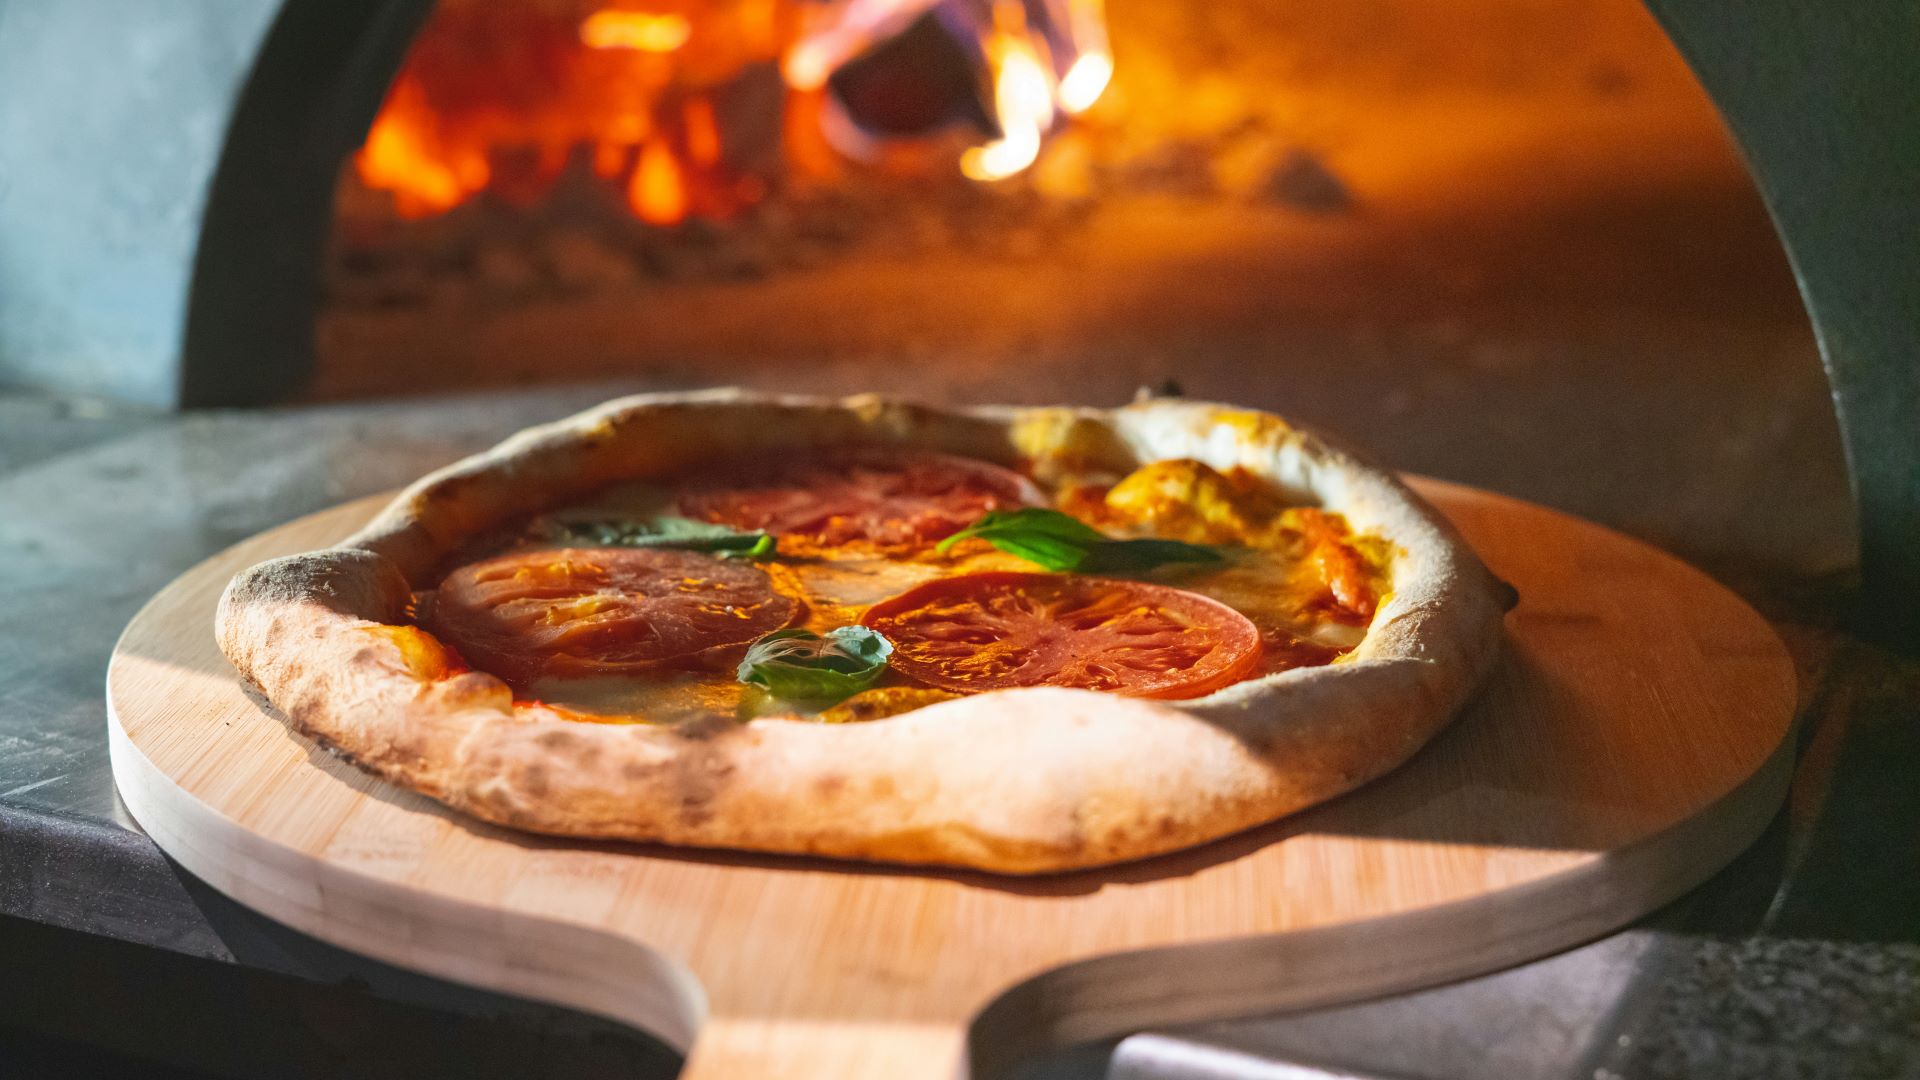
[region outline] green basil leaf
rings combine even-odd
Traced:
[[[935,550],[943,554],[964,539],[981,538],[1001,550],[1057,572],[1137,572],[1174,562],[1213,562],[1223,558],[1217,549],[1165,539],[1114,539],[1066,513],[1044,508],[1027,508],[1018,510],[989,512],[973,525],[944,539]]]
[[[736,673],[740,682],[761,687],[776,698],[832,705],[872,686],[886,670],[893,647],[882,634],[861,625],[837,628],[823,637],[805,629],[782,630],[763,636],[750,646]]]
[[[641,519],[617,519],[578,521],[547,521],[543,531],[548,539],[563,543],[642,548],[671,548],[708,552],[723,558],[767,558],[777,554],[777,540],[765,532],[742,532],[722,525],[680,517],[662,515]]]
[[[1093,546],[1042,534],[1004,533],[984,537],[999,549],[1052,570],[1070,572],[1084,569],[1091,556]]]
[[[936,552],[944,553],[963,540],[977,537],[994,542],[1001,537],[1036,542],[1044,539],[1058,545],[1083,547],[1109,540],[1104,534],[1076,518],[1056,510],[1030,507],[1011,511],[990,511],[972,525],[946,538],[937,545]]]
[[[1170,540],[1142,538],[1127,540],[1110,540],[1092,549],[1076,569],[1082,573],[1145,571],[1167,563],[1203,563],[1220,561],[1223,557],[1217,549]]]

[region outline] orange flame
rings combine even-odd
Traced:
[[[662,140],[653,140],[643,146],[628,186],[628,205],[641,220],[653,225],[672,225],[684,220],[688,211],[688,195],[680,166],[671,149]]]
[[[692,33],[692,25],[685,16],[675,13],[662,13],[609,9],[603,9],[588,16],[580,25],[580,41],[592,49],[629,49],[658,53],[671,53],[686,44]]]
[[[836,3],[819,4],[803,11],[804,30],[782,59],[782,72],[788,85],[802,92],[820,90],[836,69],[877,41],[900,30],[936,4],[937,0],[840,0]]]
[[[452,153],[437,139],[433,111],[422,85],[403,74],[394,84],[363,145],[354,158],[357,173],[366,187],[393,191],[396,211],[404,218],[422,218],[447,211],[487,185],[491,173],[483,155]]]
[[[1078,55],[1060,81],[1056,95],[1061,110],[1069,115],[1077,115],[1089,109],[1103,94],[1113,75],[1114,65],[1107,39],[1103,0],[1070,0],[1069,27]]]
[[[1022,9],[1014,3],[1001,3],[995,10],[995,29],[985,44],[987,58],[994,72],[994,106],[1002,136],[995,140],[962,153],[960,170],[971,179],[989,181],[1004,179],[1022,171],[1037,159],[1043,133],[1052,125],[1054,89],[1049,69],[1036,50],[1036,40],[1026,33]]]
[[[492,0],[441,0],[352,162],[365,189],[391,192],[395,212],[410,219],[442,214],[484,190],[512,205],[535,201],[577,160],[624,197],[633,213],[651,224],[674,225],[692,214],[731,214],[763,197],[777,178],[791,184],[828,183],[847,168],[823,130],[824,84],[833,71],[948,0],[600,0],[551,0],[543,4],[499,4]],[[1023,0],[968,0],[992,7],[991,26],[980,34],[1000,136],[964,152],[959,167],[969,177],[988,182],[1017,174],[1035,161],[1045,134],[1064,115],[1079,114],[1099,99],[1113,73],[1101,0],[1050,0],[1044,34],[1027,25]],[[756,175],[766,160],[747,144],[734,165],[729,130],[713,104],[749,65],[778,63],[788,87],[779,104],[779,171]],[[883,156],[871,168],[918,168],[909,148],[898,164]]]
[[[719,163],[723,149],[718,123],[711,103],[706,98],[695,98],[687,103],[683,111],[688,154],[694,162],[704,166],[713,166]]]
[[[1057,92],[1060,109],[1070,115],[1076,115],[1085,111],[1099,100],[1111,79],[1114,70],[1111,56],[1104,52],[1089,52],[1079,57],[1061,80]]]

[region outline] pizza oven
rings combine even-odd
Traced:
[[[1471,14],[1408,3],[1327,6],[1236,0],[1191,4],[1122,0],[729,0],[642,4],[618,0],[441,0],[419,25],[358,146],[338,164],[318,274],[308,394],[341,398],[410,392],[442,382],[465,386],[626,377],[836,391],[896,387],[947,400],[1122,400],[1142,384],[1279,405],[1312,379],[1364,380],[1388,410],[1411,408],[1407,352],[1524,349],[1523,343],[1483,344],[1491,307],[1520,301],[1559,310],[1625,308],[1602,293],[1647,294],[1661,277],[1707,304],[1753,304],[1737,292],[1759,286],[1775,308],[1791,311],[1790,285],[1761,210],[1704,94],[1638,4],[1483,0]],[[1606,237],[1611,200],[1693,200],[1715,218],[1682,243],[1664,244],[1643,220],[1629,237]],[[1734,247],[1755,267],[1715,298],[1687,283],[1722,280]],[[1539,271],[1556,236],[1581,249],[1548,281]]]
[[[660,1076],[740,1075],[894,1075],[964,1053],[979,1075],[1065,1078],[1278,1075],[1874,1075],[1920,1063],[1912,1022],[1920,701],[1920,38],[1907,0],[0,0],[0,925],[0,1076]],[[1154,418],[1141,489],[1192,487],[1176,511],[1245,493],[1185,459],[1227,467],[1292,419],[1408,480],[1520,598],[1487,649],[1504,591],[1465,566],[1379,474],[1282,452],[1284,509],[1248,496],[1300,548],[1126,579],[1133,556],[1206,558],[1163,531],[1120,549],[1042,512],[1064,539],[1051,558],[826,560],[790,537],[781,563],[718,562],[679,548],[620,551],[698,610],[641,678],[550,682],[535,650],[488,652],[481,579],[554,592],[556,634],[602,613],[597,572],[540,548],[666,535],[721,554],[779,549],[754,503],[858,509],[899,455],[867,430],[995,459],[943,464],[1004,494],[1053,428],[1020,426],[1023,457],[869,403],[797,417],[716,405],[726,385],[823,396],[871,392],[947,407],[1069,403]],[[1103,654],[1060,608],[1088,596],[1214,650],[1129,663],[1128,691],[1228,693],[1184,706],[1063,690],[939,703],[940,715],[885,722],[958,688],[913,640],[1025,635],[1090,683]],[[790,622],[843,640],[829,689],[879,691],[737,733],[777,676]],[[650,390],[691,394],[444,474],[418,499],[393,491],[529,427]],[[685,848],[530,835],[577,806],[626,826],[673,820]],[[337,543],[379,509],[408,586]],[[935,473],[918,541],[987,509]],[[1331,657],[1357,639],[1382,660],[1256,685],[1241,675]],[[1011,630],[918,616],[1012,599]],[[1342,789],[1414,753],[1379,780],[1278,821],[1278,798]],[[943,832],[951,866],[840,863],[826,853],[923,859]],[[1445,710],[1490,660],[1488,686],[1423,750]],[[998,871],[1125,856],[1143,860],[1029,878]],[[1056,493],[1075,512],[1109,505],[1092,478]],[[1312,641],[1290,630],[1295,587],[1313,589]],[[1188,429],[1178,396],[1237,407]],[[1008,845],[969,816],[1038,824]],[[814,436],[826,452],[736,454]],[[575,723],[690,717],[679,730]],[[1107,441],[1082,424],[1060,465]],[[674,477],[597,489],[604,471]],[[1405,538],[1376,579],[1354,566]],[[503,724],[500,673],[522,684]]]
[[[953,401],[1121,400],[1143,385],[1274,408],[1372,437],[1390,460],[1499,486],[1519,426],[1553,429],[1557,444],[1523,451],[1611,461],[1627,486],[1667,475],[1671,462],[1636,460],[1635,423],[1699,424],[1702,454],[1780,423],[1831,424],[1831,416],[1717,421],[1772,385],[1815,401],[1824,389],[1793,273],[1814,315],[1857,486],[1865,571],[1892,592],[1920,590],[1920,452],[1913,310],[1920,310],[1920,212],[1894,180],[1920,166],[1909,132],[1917,58],[1890,2],[1840,17],[1776,3],[1737,18],[1704,1],[1479,0],[1440,6],[1397,0],[1338,5],[1247,0],[250,0],[227,6],[11,5],[0,26],[0,378],[175,407],[363,398],[569,382],[900,392]],[[1609,416],[1603,405],[1611,379],[1671,381],[1669,413]],[[1396,444],[1395,420],[1434,409],[1461,417],[1443,440],[1429,423]]]

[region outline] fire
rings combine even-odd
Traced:
[[[996,22],[1007,24],[997,28],[985,45],[988,61],[994,73],[994,107],[1001,132],[1000,139],[966,151],[959,162],[963,174],[978,181],[1002,180],[1024,170],[1038,158],[1042,136],[1054,121],[1053,86],[1049,72],[1025,31],[1021,6],[1007,1],[995,7]]]
[[[688,211],[688,195],[679,165],[672,151],[662,141],[651,141],[642,148],[628,186],[628,204],[640,219],[650,224],[671,225],[684,220]]]
[[[407,218],[426,217],[449,210],[486,185],[491,174],[484,157],[450,152],[436,140],[432,111],[419,84],[404,75],[397,80],[354,161],[362,181],[369,187],[394,192],[396,212]]]
[[[938,0],[838,0],[805,10],[803,30],[782,61],[782,72],[789,86],[802,92],[820,90],[838,67],[859,55],[874,44],[902,31],[917,18],[940,5]]]
[[[684,112],[684,120],[688,153],[696,164],[706,166],[716,166],[721,160],[723,148],[716,118],[711,103],[702,97],[688,102]]]
[[[1102,96],[1114,73],[1113,59],[1108,45],[1103,0],[1071,0],[1068,20],[1074,42],[1079,54],[1060,81],[1057,92],[1059,107],[1069,115],[1077,115],[1092,107]]]
[[[1113,75],[1113,64],[1110,55],[1103,52],[1082,54],[1060,81],[1057,94],[1061,109],[1070,115],[1077,115],[1092,107],[1102,95]]]
[[[831,178],[845,165],[887,171],[935,158],[842,158],[825,137],[823,102],[838,91],[834,73],[916,26],[959,37],[961,53],[979,57],[997,135],[961,153],[958,169],[972,180],[997,181],[1017,174],[1036,161],[1049,130],[1094,105],[1113,76],[1101,0],[546,0],[539,4],[500,4],[490,0],[441,0],[353,161],[361,184],[391,193],[395,212],[410,219],[443,213],[483,192],[514,205],[539,199],[571,168],[608,185],[643,222],[669,226],[694,214],[723,217],[756,200],[785,177]],[[778,72],[784,94],[747,90],[748,113],[739,104],[757,69]]]
[[[1056,120],[1055,108],[1070,116],[1087,111],[1103,96],[1114,70],[1106,39],[1103,0],[1069,0],[1068,47],[1073,56],[1065,74],[1055,82],[1052,68],[1041,51],[1048,41],[1026,30],[1023,5],[1004,0],[994,8],[995,30],[986,43],[986,52],[994,74],[994,106],[1002,137],[964,153],[959,166],[967,177],[985,182],[1004,179],[1023,171],[1037,159],[1042,138]]]
[[[681,14],[604,9],[591,14],[580,25],[580,41],[591,49],[630,49],[658,53],[671,53],[686,44],[692,33],[692,24]]]

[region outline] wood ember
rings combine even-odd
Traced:
[[[1266,191],[1276,202],[1302,210],[1317,213],[1343,212],[1353,208],[1353,197],[1346,185],[1327,165],[1321,157],[1307,150],[1296,148],[1289,151],[1269,175],[1266,184]]]
[[[1472,0],[1459,12],[1398,0],[1349,8],[1278,9],[1256,0],[1161,4],[1115,0],[1107,6],[1117,67],[1111,88],[1091,111],[1052,131],[1031,169],[987,186],[954,175],[951,159],[904,169],[843,161],[832,171],[792,168],[782,130],[786,91],[770,64],[749,65],[710,91],[727,162],[766,184],[754,203],[661,228],[637,220],[618,189],[576,154],[542,201],[518,205],[511,191],[487,192],[438,216],[406,221],[344,169],[325,284],[327,304],[342,310],[394,310],[451,302],[526,308],[556,299],[781,278],[847,265],[977,254],[1020,262],[1088,240],[1087,221],[1166,201],[1215,217],[1224,207],[1248,215],[1248,236],[1268,228],[1261,215],[1300,219],[1365,244],[1383,221],[1515,210],[1514,200],[1566,201],[1671,182],[1674,176],[1738,176],[1710,109],[1645,12],[1631,5],[1601,10],[1567,0]]]
[[[488,302],[527,303],[551,296],[641,287],[650,282],[757,280],[767,275],[818,266],[857,251],[863,257],[912,256],[957,249],[1016,259],[1058,243],[1102,203],[1142,196],[1269,201],[1281,207],[1318,213],[1345,209],[1351,201],[1344,183],[1319,156],[1270,136],[1235,132],[1212,139],[1171,139],[1151,149],[1122,144],[1108,132],[1075,129],[1051,141],[1030,173],[990,187],[954,177],[893,177],[852,170],[832,188],[793,186],[728,219],[693,219],[673,227],[655,227],[635,220],[612,191],[575,163],[544,202],[517,208],[491,192],[436,218],[408,220],[384,213],[347,172],[326,280],[328,302],[350,306],[403,306],[450,294]],[[1236,177],[1248,158],[1272,165],[1251,180]]]

